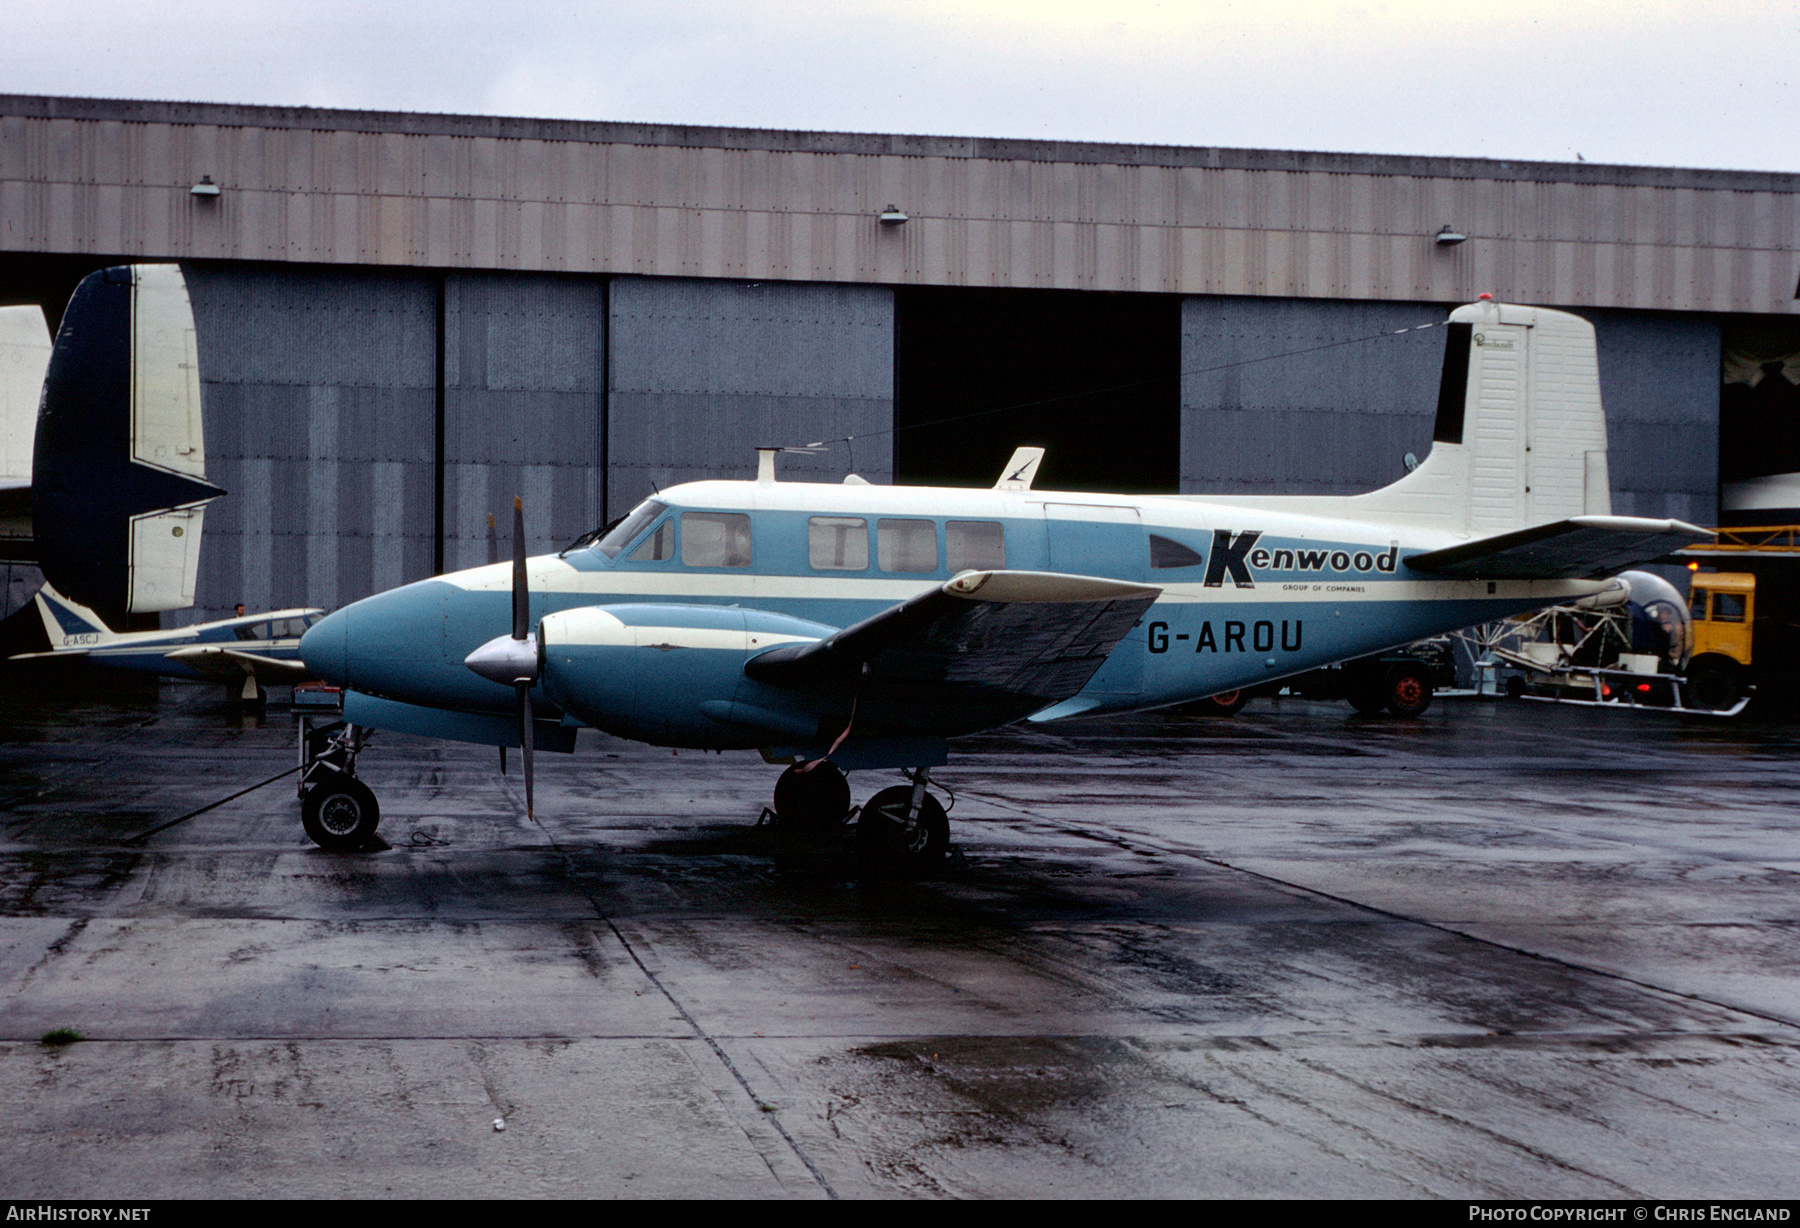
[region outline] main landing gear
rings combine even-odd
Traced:
[[[779,831],[793,843],[818,844],[835,835],[854,819],[856,852],[866,872],[914,876],[931,871],[942,863],[949,849],[949,828],[946,808],[928,790],[930,770],[927,766],[909,773],[913,783],[882,789],[858,810],[850,805],[850,788],[842,770],[826,759],[788,766],[776,783],[772,815]]]
[[[373,792],[355,776],[356,755],[368,741],[370,731],[340,721],[316,728],[303,718],[300,727],[300,751],[302,766],[299,788],[303,826],[308,836],[321,848],[335,852],[352,852],[367,846],[374,837],[379,821],[379,807]]]

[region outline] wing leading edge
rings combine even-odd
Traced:
[[[1452,547],[1410,556],[1404,562],[1414,570],[1455,579],[1506,579],[1537,580],[1603,578],[1713,536],[1712,532],[1680,521],[1608,516],[1581,516],[1503,533]]]

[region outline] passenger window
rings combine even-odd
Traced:
[[[1745,600],[1741,594],[1719,592],[1714,594],[1713,621],[1740,623],[1745,622]]]
[[[809,564],[816,570],[865,570],[868,566],[868,536],[866,519],[852,517],[811,517],[808,522]]]
[[[947,521],[945,527],[945,541],[948,569],[954,573],[969,569],[982,570],[1004,569],[1006,565],[1003,524],[994,522]]]
[[[1709,594],[1707,590],[1696,589],[1691,596],[1691,604],[1690,613],[1692,618],[1697,621],[1704,621],[1708,620],[1707,599]]]
[[[1177,568],[1202,565],[1205,560],[1200,554],[1189,547],[1173,540],[1156,534],[1149,534],[1151,565],[1153,569]]]
[[[891,572],[932,572],[937,570],[937,543],[935,522],[928,520],[880,519],[877,523],[879,569]]]
[[[684,512],[681,517],[682,525],[681,562],[690,567],[749,567],[751,560],[750,522],[748,515],[736,513]]]
[[[674,547],[674,526],[673,517],[659,524],[654,533],[649,537],[629,556],[628,561],[663,561],[673,557]]]

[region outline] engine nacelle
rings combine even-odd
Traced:
[[[719,606],[633,604],[576,608],[545,616],[539,627],[543,688],[556,703],[583,722],[614,735],[659,745],[712,749],[747,748],[817,738],[822,710],[799,693],[780,691],[744,677],[746,660],[781,645],[816,641],[837,628],[767,612]]]

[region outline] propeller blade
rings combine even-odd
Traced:
[[[512,606],[512,639],[522,641],[527,638],[529,630],[529,593],[527,576],[525,536],[521,498],[515,495]]]
[[[516,685],[519,707],[521,747],[528,818],[534,818],[533,773],[533,739],[534,725],[529,682],[521,682]]]
[[[488,561],[490,565],[498,563],[500,560],[497,539],[495,516],[490,512],[487,516],[487,533]]]

